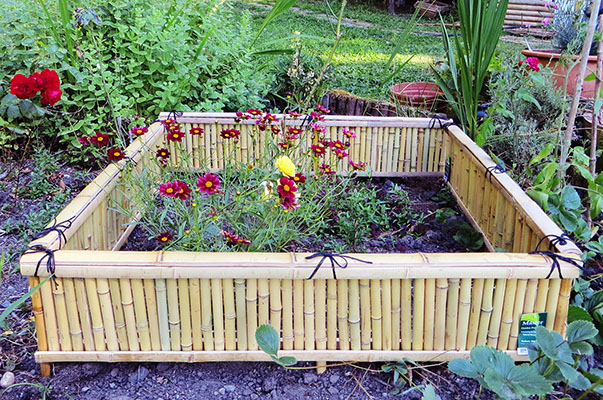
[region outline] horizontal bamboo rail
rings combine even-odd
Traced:
[[[301,361],[318,361],[323,368],[326,361],[387,361],[410,357],[416,360],[442,361],[467,356],[474,345],[488,344],[510,353],[516,360],[517,330],[520,313],[548,312],[548,327],[564,333],[572,280],[580,275],[578,268],[561,261],[561,280],[555,270],[550,280],[551,261],[547,256],[526,254],[544,236],[562,232],[506,174],[484,174],[495,163],[458,128],[441,129],[430,119],[328,116],[324,122],[330,140],[341,139],[342,128],[354,130],[358,138],[350,140],[350,158],[370,164],[374,176],[443,176],[449,160],[449,185],[472,224],[483,233],[489,250],[504,248],[508,253],[396,254],[352,254],[372,265],[350,260],[347,269],[337,269],[337,281],[324,265],[311,281],[307,279],[316,266],[316,260],[306,260],[307,253],[198,253],[178,251],[117,251],[132,230],[128,220],[111,206],[117,204],[128,208],[128,196],[119,189],[120,171],[126,161],[110,165],[59,214],[57,221],[73,218],[72,227],[66,231],[67,243],[60,249],[55,231],[33,242],[55,250],[57,286],[48,281],[33,299],[39,349],[35,359],[42,364],[57,361],[195,361],[268,360],[255,343],[255,328],[264,323],[272,324],[282,337],[280,356],[292,355]],[[197,125],[206,131],[201,137],[188,135],[183,143],[192,158],[185,158],[172,146],[172,164],[190,159],[188,167],[199,168],[202,156],[215,171],[224,165],[211,154],[225,151],[242,163],[262,155],[258,145],[249,136],[253,121],[234,124],[234,114],[212,113],[186,113],[178,119],[186,131]],[[155,124],[126,150],[136,172],[149,165],[157,146],[167,146],[161,125]],[[239,144],[223,143],[218,133],[222,128],[238,126],[242,132]],[[41,254],[25,254],[21,259],[21,273],[33,276]],[[579,258],[580,250],[570,243],[555,248],[566,257]],[[295,125],[301,121],[287,118],[285,123]],[[40,281],[40,276],[31,278],[32,285]],[[48,275],[41,267],[38,276]]]

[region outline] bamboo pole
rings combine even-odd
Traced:
[[[325,350],[327,347],[326,314],[326,304],[327,300],[326,293],[326,281],[323,279],[317,279],[315,282],[315,328],[316,350]],[[320,361],[317,365],[317,373],[322,373],[326,371],[326,363]]]
[[[85,283],[89,306],[92,324],[92,329],[96,351],[105,351],[105,340],[103,323],[97,290],[96,279],[90,278],[85,280]],[[49,339],[51,338],[50,329],[47,328]],[[43,297],[43,302],[46,304],[53,304],[47,302]],[[49,341],[51,350],[53,350],[52,345],[52,341]],[[56,327],[54,331],[56,332]],[[42,292],[43,296],[44,292]]]
[[[538,279],[538,290],[536,300],[535,308],[535,312],[540,313],[546,311],[546,302],[548,295],[550,280],[548,279]]]
[[[517,281],[517,286],[512,317],[513,321],[511,327],[509,341],[507,348],[511,350],[517,348],[517,344],[519,327],[519,320],[520,320],[524,305],[524,301],[526,296],[527,280],[525,279],[521,279]]]
[[[458,318],[459,300],[460,279],[450,279],[447,301],[446,321],[445,336],[445,348],[449,350],[454,350],[456,347]]]
[[[157,300],[158,320],[161,345],[161,351],[167,351],[172,350],[171,347],[169,321],[166,280],[164,279],[156,279],[155,285]]]
[[[371,310],[372,341],[372,349],[377,350],[382,350],[382,337],[383,333],[382,318],[382,311],[381,288],[381,281],[377,279],[370,280]]]
[[[269,324],[269,283],[268,279],[259,279],[258,282],[259,312],[259,320],[258,324],[261,325],[265,324]]]
[[[292,350],[294,342],[293,317],[293,281],[290,279],[284,279],[282,282],[282,297],[283,313],[282,315],[283,331],[282,335],[283,339],[283,350]]]
[[[496,279],[496,286],[494,296],[493,310],[487,337],[487,345],[492,347],[496,347],[498,342],[499,337],[503,306],[504,305],[507,279]],[[510,300],[508,301],[512,301],[514,299],[514,295]]]
[[[131,289],[131,283],[129,279],[122,278],[120,281],[120,293],[122,308],[124,313],[128,345],[129,350],[134,351],[140,351],[139,345],[134,308],[134,302]]]
[[[485,279],[473,279],[473,287],[471,295],[471,307],[467,337],[466,349],[471,349],[476,346],[480,319],[480,315],[482,303]]]
[[[382,349],[385,350],[392,350],[392,285],[391,280],[384,280],[381,282],[382,288],[382,334],[383,332]]]
[[[304,280],[304,284],[304,344],[305,350],[315,350],[315,323],[314,292],[314,280]]]
[[[369,280],[359,280],[360,294],[360,312],[361,348],[364,350],[371,350],[371,302],[370,287]]]
[[[434,335],[435,307],[436,279],[425,279],[425,310],[423,340],[423,350],[434,350]]]
[[[44,312],[40,289],[32,294],[32,308],[36,330],[36,337],[38,345],[38,351],[44,352],[49,350],[44,319]],[[50,365],[46,363],[41,365],[41,372],[42,376],[46,377],[50,376]],[[40,283],[39,277],[29,277],[29,284],[31,290]]]
[[[246,296],[245,279],[234,279],[235,290],[236,320],[237,342],[237,350],[247,350],[248,346],[247,308]]]
[[[401,282],[401,350],[410,350],[412,346],[413,335],[416,333],[412,331],[411,319],[413,301],[412,292],[412,280],[408,279],[403,279]]]
[[[424,319],[424,309],[425,287],[425,279],[414,279],[413,307],[412,334],[412,350],[423,350],[423,341]],[[404,314],[403,316],[403,331],[404,327]],[[407,348],[403,345],[403,351]],[[403,343],[404,345],[404,334],[403,332]]]
[[[549,289],[548,294],[546,306],[547,317],[546,326],[547,329],[552,330],[554,325],[556,312],[557,312],[557,305],[559,300],[561,284],[562,279],[550,279]]]
[[[213,314],[214,338],[214,350],[225,350],[224,318],[224,313],[222,295],[223,297],[222,284],[222,280],[214,278],[215,279],[211,279],[211,294]]]
[[[55,283],[52,287],[52,293],[54,301],[56,314],[58,324],[59,340],[62,351],[73,351],[71,340],[64,292],[63,281],[61,278],[57,278]]]
[[[485,280],[484,283],[483,295],[481,303],[481,310],[478,330],[477,335],[477,345],[485,345],[487,340],[488,331],[490,323],[493,307],[494,279],[490,278]],[[469,344],[467,348],[471,348]]]
[[[170,345],[172,351],[181,351],[181,328],[180,314],[178,300],[178,287],[176,279],[167,279],[166,282],[168,305],[168,310],[170,333]]]
[[[279,279],[270,279],[269,283],[269,287],[270,317],[270,323],[277,332],[281,333],[281,326],[282,312],[283,308],[281,298],[281,283]]]
[[[212,292],[210,279],[200,279],[201,303],[201,329],[203,337],[204,347],[204,351],[213,351],[215,348],[212,322],[213,318],[212,309]]]
[[[349,315],[348,320],[350,328],[350,342],[351,350],[359,350],[362,348],[361,343],[361,332],[360,297],[359,280],[355,279],[351,279],[348,284],[349,288]]]
[[[91,318],[91,313],[88,304],[88,300],[86,294],[86,289],[84,279],[74,279],[75,290],[78,312],[83,334],[84,349],[87,351],[95,351],[95,346]],[[46,343],[46,335],[44,332],[44,340]],[[43,315],[41,315],[41,322],[43,322]],[[39,346],[40,351],[42,351]]]
[[[559,295],[559,299],[557,303],[556,317],[554,324],[553,329],[558,332],[563,336],[565,336],[566,330],[566,324],[568,313],[570,298],[572,287],[572,279],[562,279]]]
[[[147,351],[151,350],[149,326],[146,309],[146,304],[144,296],[144,291],[142,279],[132,279],[131,282],[136,320],[136,326],[138,333],[140,344],[140,349],[143,351]]]
[[[434,332],[434,350],[443,350],[445,347],[446,321],[446,303],[449,286],[447,279],[436,279],[436,300]]]
[[[336,281],[337,285],[336,291],[337,299],[337,326],[339,334],[339,350],[350,350],[350,336],[348,318],[349,303],[348,302],[349,297],[348,284],[348,280],[340,279]]]
[[[144,279],[144,289],[147,308],[151,343],[151,349],[155,351],[161,350],[160,330],[158,316],[158,305],[156,296],[155,281],[152,279]]]
[[[460,286],[460,293],[458,311],[457,338],[456,339],[456,349],[461,351],[465,350],[468,336],[469,319],[471,308],[471,292],[472,278],[462,278]]]
[[[192,338],[192,350],[197,351],[203,350],[203,345],[201,317],[201,302],[200,283],[199,279],[189,279],[189,290],[191,322]],[[244,303],[244,297],[243,299],[243,305]]]
[[[236,350],[236,319],[235,300],[233,284],[233,279],[223,279],[222,282],[223,288],[224,314],[225,336],[225,350]]]
[[[535,311],[535,307],[538,287],[538,279],[528,279],[527,284],[526,294],[523,309],[523,313],[532,313]]]
[[[511,329],[513,322],[513,314],[515,306],[514,302],[515,302],[518,280],[516,279],[509,279],[507,282],[506,293],[504,294],[502,318],[499,337],[497,347],[500,350],[505,350],[509,349],[509,344]]]
[[[119,346],[121,351],[128,351],[129,347],[127,331],[125,318],[121,296],[121,291],[118,279],[112,278],[109,282],[111,298],[115,320]]]
[[[337,309],[337,281],[334,279],[328,279],[327,282],[327,349],[333,350],[337,350],[337,324],[338,320]]]
[[[293,280],[294,300],[294,349],[300,350],[304,349],[305,337],[305,333],[304,326],[305,322],[304,307],[304,280],[297,279]]]
[[[392,307],[391,311],[392,319],[392,350],[399,350],[401,345],[401,283],[399,279],[395,279],[391,281],[391,291]]]

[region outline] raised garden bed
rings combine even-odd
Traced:
[[[541,249],[549,245],[547,235],[559,235],[563,233],[506,174],[485,172],[496,164],[457,127],[440,128],[439,122],[427,119],[331,116],[324,121],[333,140],[341,135],[342,127],[356,131],[357,139],[351,139],[350,157],[370,164],[374,176],[444,176],[470,222],[483,233],[488,253],[461,253],[363,254],[355,256],[374,263],[370,265],[352,260],[346,269],[338,269],[335,280],[330,269],[322,267],[311,280],[307,279],[315,268],[318,259],[306,259],[307,253],[199,253],[179,251],[119,251],[133,229],[126,217],[115,210],[114,203],[127,208],[129,198],[119,190],[120,171],[126,160],[110,165],[57,216],[57,221],[73,219],[62,243],[56,230],[30,244],[55,250],[56,285],[50,280],[32,297],[39,349],[35,356],[45,375],[50,373],[49,363],[65,361],[190,361],[270,360],[258,347],[254,337],[255,327],[268,322],[279,331],[282,339],[280,355],[289,355],[303,361],[385,361],[410,357],[416,360],[443,360],[468,356],[470,349],[481,343],[507,351],[516,358],[519,314],[534,312],[548,312],[547,327],[564,333],[572,281],[580,270],[565,262],[549,278],[553,260],[543,255],[528,255],[544,237]],[[193,155],[191,168],[198,167],[199,154],[210,160],[212,169],[222,167],[214,149],[221,147],[220,130],[235,127],[234,114],[186,113],[177,120],[187,128],[203,126],[204,136],[186,135],[186,148]],[[158,122],[150,127],[148,132],[126,150],[137,171],[149,164],[157,148],[166,146],[164,129]],[[21,272],[29,277],[33,287],[46,275],[44,253],[26,254],[21,258]],[[246,164],[260,155],[260,149],[248,147],[248,133],[253,122],[242,121],[240,145],[230,149]],[[554,250],[579,259],[580,250],[572,244],[557,244]],[[172,163],[178,159],[177,150],[171,147]]]

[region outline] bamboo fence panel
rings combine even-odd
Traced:
[[[527,254],[544,235],[562,233],[505,174],[485,174],[495,163],[457,128],[435,129],[427,119],[332,117],[325,120],[330,140],[344,140],[342,128],[356,132],[357,138],[350,140],[349,159],[369,163],[375,176],[442,175],[448,158],[451,162],[449,185],[471,222],[483,232],[489,249],[501,248],[514,253],[428,254],[365,254],[357,256],[374,262],[370,267],[353,261],[332,280],[328,269],[320,269],[313,280],[306,279],[316,265],[299,254],[156,252],[117,252],[131,230],[124,215],[113,209],[116,204],[127,209],[129,196],[120,189],[120,169],[125,163],[111,164],[56,219],[75,218],[72,227],[66,231],[67,243],[55,254],[58,287],[48,282],[32,297],[39,349],[36,359],[41,362],[67,360],[78,354],[78,360],[167,360],[192,361],[197,360],[266,359],[255,342],[255,329],[261,324],[270,323],[282,336],[280,355],[294,354],[299,360],[312,359],[324,370],[325,361],[398,359],[404,354],[416,359],[465,357],[477,344],[488,344],[506,351],[516,349],[519,315],[530,312],[548,312],[547,327],[564,333],[572,281],[579,274],[576,268],[562,262],[563,278],[544,279],[551,267],[549,258]],[[220,168],[228,157],[244,163],[258,162],[271,135],[252,136],[253,122],[233,123],[233,114],[185,114],[181,119],[187,133],[183,145],[190,168]],[[150,165],[157,147],[168,145],[158,124],[126,150],[138,173]],[[20,268],[25,275],[33,275],[40,255],[23,255]],[[238,145],[221,139],[220,131],[226,127],[242,130]],[[33,242],[58,250],[58,235],[54,232]],[[557,245],[557,250],[567,255],[580,253],[572,244]],[[185,156],[170,144],[173,154],[172,163],[181,163]],[[190,135],[191,127],[202,127],[205,132],[200,136]],[[300,120],[286,120],[286,126],[300,125]],[[30,286],[41,280],[32,276]]]

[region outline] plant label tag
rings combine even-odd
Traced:
[[[523,356],[528,355],[528,344],[535,343],[536,339],[536,327],[546,325],[547,315],[546,311],[541,313],[522,314],[520,319],[518,339],[518,343],[517,354]]]

